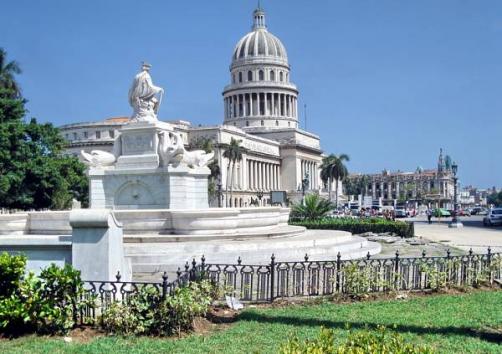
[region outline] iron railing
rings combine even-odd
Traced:
[[[339,252],[336,260],[320,261],[309,261],[307,254],[303,261],[289,262],[277,262],[273,254],[269,264],[263,265],[244,264],[240,258],[233,264],[206,264],[204,258],[201,263],[203,273],[222,287],[226,292],[245,302],[269,302],[279,298],[304,297],[371,292],[414,290],[424,290],[442,286],[471,286],[484,281],[492,282],[496,278],[502,278],[502,253],[493,253],[489,247],[487,254],[474,254],[471,249],[467,255],[451,256],[449,249],[444,257],[427,257],[424,250],[421,258],[401,257],[397,251],[394,257],[372,259],[369,253],[365,259],[343,260]]]
[[[442,285],[455,286],[471,286],[481,282],[502,278],[502,253],[493,253],[489,247],[487,254],[474,254],[471,249],[467,255],[451,256],[449,249],[443,257],[427,257],[424,250],[421,257],[401,257],[398,252],[391,258],[373,258],[368,254],[365,259],[343,260],[339,252],[335,260],[321,261],[310,261],[307,254],[302,261],[288,262],[278,262],[272,254],[269,264],[243,264],[240,256],[235,264],[222,264],[206,263],[204,255],[198,265],[194,258],[190,265],[187,261],[182,271],[179,267],[174,281],[169,281],[167,274],[163,273],[161,282],[122,282],[120,272],[116,277],[116,281],[84,281],[85,293],[84,298],[90,300],[95,306],[89,306],[80,311],[80,322],[96,320],[113,302],[119,301],[126,302],[145,287],[151,287],[161,299],[172,294],[176,289],[198,279],[210,279],[222,288],[225,294],[234,296],[241,301],[250,303],[271,302],[279,298],[311,297],[344,294],[382,292],[392,290],[399,291],[428,290]]]
[[[125,282],[121,281],[122,276],[119,271],[116,276],[116,281],[100,281],[88,280],[84,281],[84,299],[90,304],[80,311],[79,318],[82,323],[95,320],[113,303],[118,301],[127,303],[130,299],[146,287],[151,288],[152,293],[163,299],[167,296],[173,294],[176,288],[182,287],[197,279],[201,277],[201,266],[196,264],[194,259],[191,268],[187,261],[183,270],[178,268],[175,279],[170,282],[166,271],[162,276],[162,281],[158,282],[147,282],[143,281]]]

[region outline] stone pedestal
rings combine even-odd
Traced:
[[[158,153],[159,140],[158,136],[161,131],[170,132],[173,130],[171,125],[164,122],[157,121],[155,122],[141,122],[131,123],[123,127],[120,132],[120,145],[118,153],[120,155],[117,160],[115,168],[119,170],[126,169],[154,169],[158,167],[160,161]]]
[[[88,173],[90,181],[90,208],[126,209],[195,209],[208,208],[208,177],[210,170],[206,167],[189,166],[180,163],[176,168],[172,165],[160,168],[159,145],[159,132],[168,133],[172,131],[171,125],[163,122],[141,122],[130,124],[121,129],[119,140],[115,144],[114,150],[118,157],[115,165],[104,167],[91,167]]]
[[[81,276],[83,280],[109,281],[115,281],[117,272],[120,272],[122,281],[131,281],[132,275],[130,263],[126,261],[124,254],[122,225],[117,222],[111,210],[101,209],[76,210],[71,212],[69,219],[72,229],[72,265],[77,269],[81,271]]]

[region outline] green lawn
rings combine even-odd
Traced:
[[[59,338],[52,339],[29,337],[7,341],[0,341],[0,352],[35,353],[142,353],[146,352],[157,353],[275,353],[280,344],[286,340],[289,334],[294,333],[301,337],[312,337],[317,336],[320,326],[334,328],[340,341],[347,336],[346,323],[355,329],[367,326],[373,328],[380,324],[393,327],[407,339],[417,343],[431,345],[440,353],[463,353],[467,352],[488,353],[502,353],[502,335],[492,330],[496,328],[502,331],[502,291],[495,292],[479,292],[455,296],[445,295],[423,297],[406,300],[379,301],[338,305],[326,303],[321,305],[293,306],[271,309],[249,309],[243,312],[238,322],[234,323],[230,328],[204,336],[194,335],[179,340],[148,338],[130,338],[102,337],[86,344],[72,343],[65,343]]]

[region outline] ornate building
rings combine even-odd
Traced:
[[[188,121],[167,121],[179,132],[187,145],[203,139],[210,139],[215,149],[215,158],[220,168],[220,183],[223,194],[223,206],[250,206],[252,201],[263,205],[270,204],[270,191],[286,191],[290,200],[298,199],[301,194],[302,179],[308,178],[308,190],[319,191],[321,187],[319,172],[322,156],[319,137],[298,128],[297,99],[299,92],[295,85],[290,81],[290,68],[285,47],[280,40],[269,32],[265,23],[265,12],[259,7],[253,13],[253,30],[239,40],[233,51],[230,68],[230,84],[223,89],[224,116],[223,125],[193,127]],[[68,141],[67,152],[76,155],[82,150],[110,150],[115,131],[128,122],[128,118],[112,118],[102,122],[69,124],[61,127],[62,134]],[[243,148],[242,160],[232,167],[223,155],[232,138],[240,141]],[[232,200],[226,189],[232,189]]]
[[[443,156],[442,148],[439,153],[437,168],[425,170],[419,167],[413,172],[391,172],[385,169],[382,173],[365,175],[361,174],[353,174],[349,176],[348,181],[345,185],[346,190],[350,185],[358,185],[361,180],[363,185],[364,190],[358,192],[379,201],[383,205],[393,205],[400,202],[408,202],[420,204],[430,203],[442,207],[449,208],[453,208],[454,188],[453,176],[451,168],[451,158],[448,156]]]

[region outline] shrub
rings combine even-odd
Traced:
[[[359,234],[367,232],[381,233],[390,232],[394,233],[402,237],[414,237],[414,226],[412,222],[392,221],[380,218],[369,218],[365,219],[347,218],[323,218],[318,220],[291,220],[290,224],[299,226],[303,226],[309,229],[325,229],[345,231],[351,232],[353,234]]]
[[[22,255],[10,255],[6,252],[3,252],[0,256],[0,299],[8,297],[18,288],[23,276],[24,276],[26,264],[26,257]]]
[[[126,302],[112,304],[103,314],[102,321],[104,330],[110,333],[125,335],[135,334],[140,335],[167,335],[180,334],[193,328],[193,322],[196,317],[205,315],[214,299],[215,291],[215,285],[206,279],[198,282],[191,282],[186,286],[175,289],[174,293],[163,299],[159,296],[157,290],[151,287],[142,288],[139,293],[130,297]]]
[[[136,293],[130,296],[123,302],[113,302],[110,306],[102,315],[102,323],[103,329],[109,333],[117,334],[125,336],[135,334],[135,335],[148,334],[155,326],[155,310],[160,306],[161,299],[157,289],[151,286],[144,286]]]
[[[64,333],[74,326],[77,314],[83,307],[92,305],[93,299],[82,301],[84,293],[83,284],[80,278],[80,272],[67,265],[61,268],[53,264],[42,271],[38,278],[31,272],[24,276],[25,259],[18,256],[8,256],[10,260],[3,259],[3,264],[16,264],[16,270],[22,264],[23,275],[10,284],[17,285],[11,287],[10,294],[0,299],[0,332],[15,335],[35,331],[41,333]]]
[[[434,352],[431,348],[424,346],[419,346],[408,343],[398,334],[394,332],[390,332],[383,326],[379,326],[376,331],[365,330],[356,332],[350,332],[346,341],[339,346],[335,346],[335,335],[333,330],[322,328],[318,337],[313,340],[300,341],[297,337],[290,338],[278,351],[282,354],[346,354],[364,354],[383,353],[406,354],[425,354]]]
[[[42,295],[42,300],[40,304],[43,308],[38,320],[39,331],[43,331],[51,333],[56,332],[65,332],[74,326],[78,314],[84,307],[93,305],[93,299],[84,300],[84,289],[79,270],[74,269],[71,265],[67,264],[63,267],[59,267],[52,263],[50,266],[42,270],[39,277],[42,283],[41,291]]]

